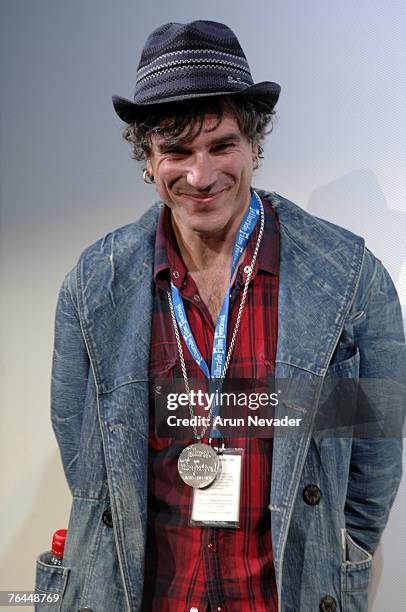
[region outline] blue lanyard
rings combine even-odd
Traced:
[[[187,347],[194,360],[208,379],[220,379],[223,373],[226,356],[226,351],[230,288],[230,284],[238,263],[260,215],[260,209],[259,198],[253,190],[249,206],[240,225],[233,248],[232,259],[229,283],[218,318],[215,329],[211,365],[211,369],[210,373],[206,363],[198,348],[190,328],[187,318],[182,298],[177,288],[171,282],[171,292],[174,309],[174,313],[181,333]]]

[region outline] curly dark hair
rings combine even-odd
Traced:
[[[182,142],[191,141],[201,132],[206,115],[211,114],[216,116],[217,122],[210,131],[215,130],[219,125],[224,115],[229,114],[235,117],[241,131],[251,143],[257,143],[259,148],[259,157],[263,158],[263,149],[260,144],[266,135],[271,132],[274,124],[275,111],[271,111],[261,100],[246,96],[230,96],[226,95],[195,99],[161,105],[156,105],[145,110],[144,114],[138,119],[124,128],[123,137],[131,146],[132,158],[139,161],[145,161],[151,154],[152,150],[151,135],[156,134],[167,136],[171,144],[179,141],[182,134]]]

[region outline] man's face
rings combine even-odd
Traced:
[[[194,139],[184,143],[181,139],[175,143],[169,143],[165,136],[153,135],[151,155],[147,161],[147,170],[154,178],[157,190],[162,200],[171,208],[175,223],[180,230],[193,231],[204,236],[220,236],[234,229],[241,219],[249,201],[254,159],[258,153],[258,146],[254,145],[242,134],[234,117],[225,114],[221,122],[215,130],[208,131],[216,125],[217,119],[214,115],[207,115],[204,121],[202,130]]]

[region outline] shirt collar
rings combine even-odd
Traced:
[[[160,286],[168,290],[168,280],[170,279],[179,290],[183,285],[187,274],[187,270],[179,250],[172,224],[170,207],[164,205],[160,212],[157,226],[155,248],[154,281]],[[264,216],[265,226],[255,268],[275,275],[279,275],[279,226],[277,216],[271,204],[266,199],[261,199],[264,209]],[[260,223],[258,222],[248,242],[245,260],[251,260],[254,251],[260,228]]]

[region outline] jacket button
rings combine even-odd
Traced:
[[[321,492],[318,486],[314,484],[308,484],[303,490],[303,498],[306,504],[313,506],[319,503],[321,496]]]
[[[105,509],[102,515],[102,519],[103,523],[109,527],[113,527],[113,523],[111,509],[110,507],[109,507]]]
[[[336,612],[337,608],[337,604],[335,599],[331,596],[330,595],[326,595],[321,599],[319,608],[321,612]]]

